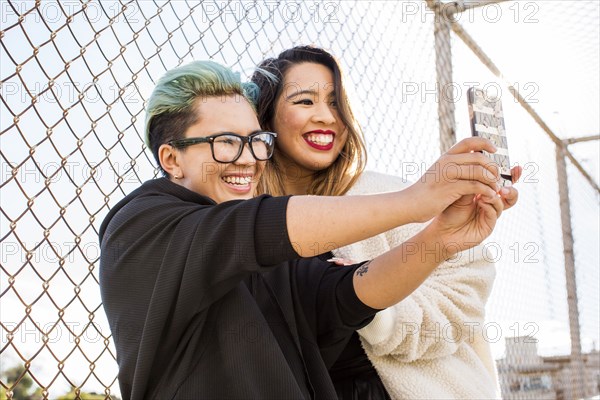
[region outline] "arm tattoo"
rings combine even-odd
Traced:
[[[368,272],[368,268],[371,261],[369,261],[357,268],[355,272],[356,274],[357,275],[361,277]]]

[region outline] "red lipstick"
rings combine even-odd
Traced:
[[[314,130],[304,134],[303,137],[306,143],[313,148],[318,150],[327,151],[332,149],[335,139],[335,132],[330,130]],[[331,135],[331,142],[324,144],[319,144],[308,139],[312,135]]]

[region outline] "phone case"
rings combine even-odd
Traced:
[[[499,98],[488,96],[484,90],[471,87],[467,90],[467,95],[472,135],[482,137],[490,140],[497,148],[497,153],[482,152],[500,166],[500,173],[502,186],[510,186],[512,182],[508,149],[502,106],[501,102]]]

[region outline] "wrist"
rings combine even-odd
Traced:
[[[452,258],[462,250],[459,244],[449,239],[447,234],[444,229],[438,226],[435,219],[420,233],[422,233],[424,242],[431,248],[437,249],[436,257],[442,262]]]
[[[419,223],[423,223],[428,220],[422,214],[422,205],[419,201],[420,196],[416,193],[417,189],[413,183],[411,186],[395,193],[395,199],[396,209],[402,210],[404,220],[402,224]],[[401,204],[401,208],[397,206]]]

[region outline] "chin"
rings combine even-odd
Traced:
[[[331,160],[325,160],[321,159],[319,160],[315,160],[311,163],[313,171],[321,171],[327,169],[333,165],[335,161],[335,159]]]
[[[223,196],[221,202],[236,200],[245,200],[253,198],[254,196],[250,194],[245,194],[243,195],[235,195]]]

